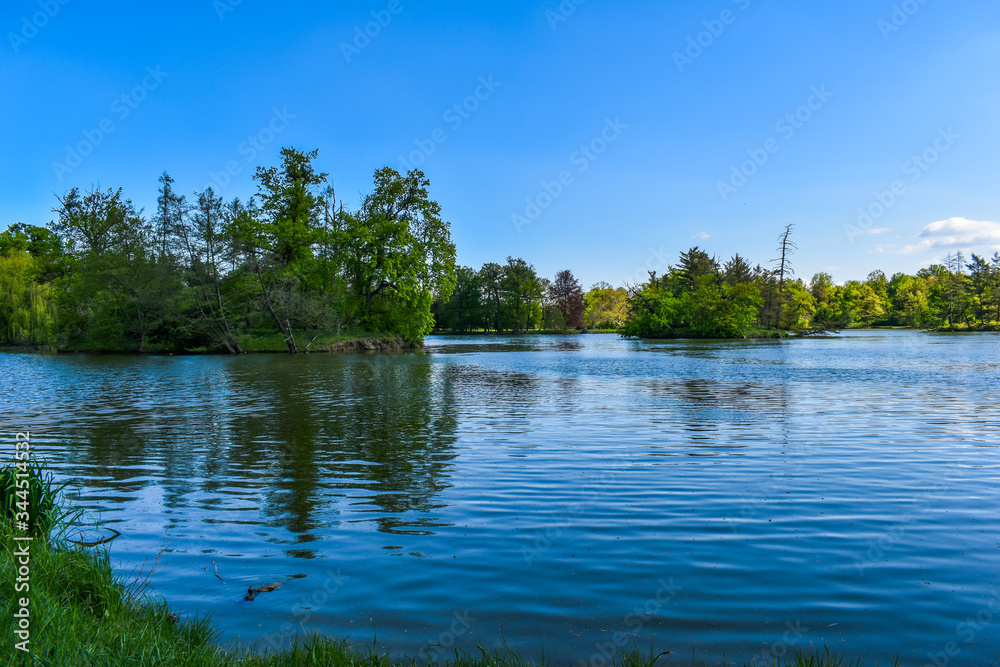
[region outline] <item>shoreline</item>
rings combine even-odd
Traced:
[[[480,337],[486,339],[510,337],[543,336],[621,336],[621,331],[605,330],[584,331],[574,330],[561,331],[541,330],[522,332],[461,332],[438,330],[430,333],[421,341],[410,341],[400,337],[386,334],[363,334],[346,336],[335,336],[333,340],[316,347],[302,341],[299,351],[301,355],[400,353],[424,350],[426,338],[457,336]],[[894,326],[856,327],[802,334],[791,331],[784,334],[773,330],[758,330],[742,338],[723,338],[698,336],[679,330],[676,335],[657,337],[624,337],[634,340],[659,341],[714,341],[787,340],[806,337],[820,337],[847,332],[869,332],[906,331],[947,334],[1000,333],[1000,325],[985,325],[976,327],[923,328]],[[173,350],[155,347],[144,352],[133,350],[93,349],[71,347],[63,348],[42,344],[24,344],[20,345],[0,345],[0,354],[81,355],[176,356],[238,356],[223,350],[196,349],[186,350]],[[242,355],[289,354],[286,344],[279,334],[260,336],[249,334],[241,338]]]

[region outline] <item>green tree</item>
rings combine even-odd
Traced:
[[[854,300],[854,309],[853,314],[856,321],[866,327],[870,326],[885,317],[885,311],[882,299],[871,284],[867,283],[859,287],[856,298]]]
[[[152,221],[154,234],[159,251],[160,261],[166,260],[171,254],[172,240],[177,237],[177,233],[183,225],[187,207],[185,197],[174,192],[173,187],[174,179],[165,171],[159,179],[160,186],[156,212]]]
[[[584,297],[586,306],[584,317],[586,327],[590,329],[620,329],[624,324],[628,315],[628,292],[622,288],[613,288],[610,284],[602,282],[597,284],[588,291]]]
[[[483,317],[484,313],[482,281],[477,271],[470,267],[461,266],[456,269],[456,285],[449,299],[445,304],[442,311],[447,327],[453,331],[466,332],[480,328],[483,324]]]
[[[56,332],[56,316],[52,286],[36,282],[38,259],[24,250],[9,247],[0,253],[0,344],[10,345],[39,344],[54,344]]]
[[[989,260],[977,254],[971,253],[971,262],[965,265],[969,272],[968,287],[971,304],[979,321],[985,323],[987,319],[987,313],[990,306],[992,288],[994,280]]]
[[[482,286],[484,302],[484,319],[487,326],[492,328],[494,332],[499,333],[503,332],[503,324],[505,319],[504,304],[504,290],[503,286],[504,272],[504,267],[496,263],[485,263],[479,273]]]
[[[371,330],[397,331],[414,340],[421,338],[434,327],[430,307],[435,296],[447,302],[455,283],[455,246],[451,239],[450,225],[442,219],[440,205],[428,197],[429,182],[421,171],[413,170],[404,177],[390,167],[375,172],[375,190],[365,198],[361,210],[356,213],[344,213],[340,244],[343,249],[347,276],[355,296],[362,323]]]
[[[93,191],[83,196],[75,187],[65,197],[59,198],[58,218],[51,228],[61,239],[69,259],[67,275],[59,281],[60,321],[67,325],[67,334],[70,340],[80,340],[109,350],[128,349],[145,352],[152,338],[173,315],[180,286],[176,276],[165,275],[160,271],[153,253],[153,237],[151,227],[120,190]]]
[[[629,310],[628,318],[622,329],[622,335],[630,337],[659,338],[669,338],[675,335],[681,322],[682,302],[674,293],[668,277],[660,277],[654,272],[650,272],[650,279],[646,284],[632,289],[629,296],[628,306]]]
[[[739,284],[746,284],[754,282],[755,274],[752,266],[742,257],[737,253],[725,264],[723,276],[724,281],[732,285]]]
[[[504,267],[504,276],[501,283],[507,304],[513,331],[519,333],[529,330],[532,320],[532,306],[540,301],[543,295],[541,283],[535,271],[534,267],[521,258],[507,257],[507,263]]]
[[[234,323],[234,301],[245,303],[252,293],[243,274],[234,270],[236,266],[231,243],[225,234],[227,210],[224,202],[210,187],[197,195],[197,203],[190,218],[183,218],[172,228],[186,260],[187,271],[186,280],[195,303],[194,321],[206,331],[212,346],[221,345],[232,354],[242,353]],[[235,290],[236,298],[232,298]]]

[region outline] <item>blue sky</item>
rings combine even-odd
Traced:
[[[75,186],[121,187],[139,206],[152,209],[159,175],[166,169],[187,194],[211,184],[228,198],[253,194],[253,167],[276,163],[282,145],[314,150],[348,206],[356,205],[377,167],[420,163],[452,227],[460,262],[471,266],[521,255],[546,276],[570,267],[583,283],[638,281],[649,267],[663,271],[681,250],[697,244],[724,259],[737,251],[758,263],[770,261],[782,226],[797,224],[797,275],[829,270],[838,281],[864,277],[873,269],[912,272],[957,248],[991,254],[1000,248],[1000,85],[1000,6],[994,0],[814,1],[609,2],[596,0],[467,3],[396,0],[278,3],[259,0],[182,0],[166,3],[7,0],[0,12],[0,135],[5,159],[0,164],[0,227],[19,221],[42,225],[52,218],[53,195]]]

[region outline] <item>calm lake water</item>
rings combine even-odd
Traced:
[[[111,546],[112,558],[128,571],[165,549],[151,586],[183,615],[212,611],[228,641],[282,646],[303,627],[342,636],[395,651],[441,656],[447,647],[496,646],[502,636],[528,656],[548,655],[557,665],[601,657],[616,645],[671,650],[682,665],[690,656],[762,658],[811,645],[889,659],[899,653],[904,664],[1000,665],[1000,338],[994,335],[947,336],[912,332],[857,332],[825,339],[740,342],[635,342],[611,336],[432,337],[423,353],[370,356],[157,357],[0,355],[4,433],[13,454],[13,432],[31,429],[36,447],[95,518],[123,533]],[[282,582],[280,590],[243,603],[247,587]]]

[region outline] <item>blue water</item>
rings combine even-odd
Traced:
[[[111,546],[112,558],[129,572],[163,552],[150,584],[184,616],[210,610],[230,642],[280,647],[306,628],[340,636],[393,651],[441,656],[454,647],[496,646],[504,638],[527,656],[571,665],[635,645],[710,659],[766,660],[800,648],[823,647],[904,664],[1000,665],[1000,338],[994,335],[940,335],[912,332],[857,332],[824,339],[736,342],[636,342],[611,336],[431,337],[423,354],[344,356],[157,357],[0,355],[0,370],[7,383],[2,420],[13,455],[13,433],[30,428],[37,448],[96,521],[123,533]],[[279,590],[243,603],[247,586],[283,583]]]

